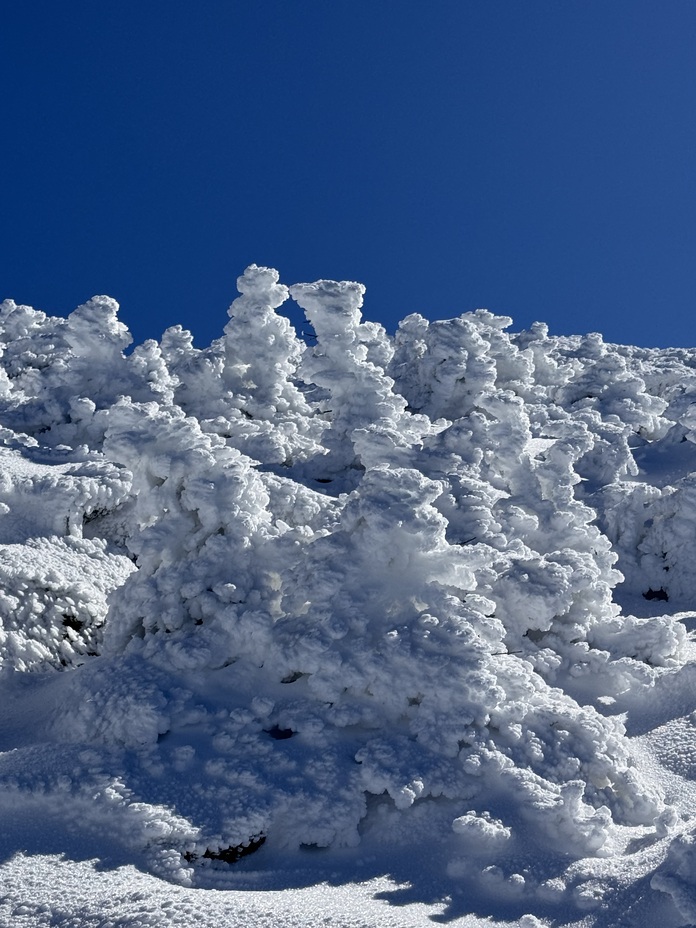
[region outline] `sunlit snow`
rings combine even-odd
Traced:
[[[393,337],[361,316],[364,288],[358,283],[322,281],[285,287],[274,270],[252,266],[244,273],[222,337],[203,350],[178,325],[135,349],[111,299],[101,295],[61,319],[6,300],[0,307],[0,922],[11,926],[324,925],[492,925],[674,926],[696,923],[696,663],[696,349],[651,350],[605,344],[600,336],[551,337],[543,324],[510,334],[511,319],[481,310],[438,323],[410,314]],[[310,328],[302,341],[281,312],[290,298],[304,310]]]

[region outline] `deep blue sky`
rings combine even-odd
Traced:
[[[122,302],[122,317],[139,342],[178,322],[190,328],[201,346],[221,334],[238,275],[251,262],[276,266],[286,284],[323,277],[362,280],[368,287],[364,315],[390,327],[413,310],[438,319],[482,307],[513,316],[516,329],[542,318],[556,334],[600,330],[608,340],[650,345],[696,345],[696,2],[692,0],[313,0],[122,0],[118,2],[25,0],[4,5],[0,19],[0,294],[63,315],[95,293],[108,293]]]

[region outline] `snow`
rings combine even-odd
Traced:
[[[554,339],[543,324],[511,334],[512,320],[482,310],[440,323],[409,315],[394,337],[362,318],[363,286],[352,281],[283,285],[276,271],[252,265],[242,274],[222,337],[201,350],[180,326],[126,353],[131,341],[112,298],[96,296],[63,320],[5,300],[0,314],[0,926],[321,925],[484,925],[675,926],[696,922],[696,643],[696,354],[605,344],[598,334]],[[305,311],[313,335],[303,342],[279,310],[291,298]]]

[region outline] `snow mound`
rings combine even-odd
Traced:
[[[482,310],[435,324],[412,314],[393,337],[360,317],[364,288],[357,283],[324,281],[285,287],[274,270],[252,266],[243,275],[222,337],[203,350],[178,326],[126,354],[130,339],[112,299],[97,296],[62,320],[7,301],[0,306],[0,654],[5,700],[0,761],[4,816],[51,815],[99,831],[156,874],[187,885],[220,885],[253,854],[254,867],[302,849],[429,845],[452,881],[484,880],[494,889],[502,858],[575,860],[615,855],[627,831],[670,842],[676,815],[667,792],[636,763],[625,715],[648,704],[658,685],[684,671],[689,652],[685,614],[694,607],[696,476],[696,365],[691,354],[607,345],[596,335],[552,339],[543,325],[510,335],[511,320]],[[671,869],[652,881],[691,919],[694,903],[679,888],[693,868],[691,843],[673,844]],[[277,311],[291,296],[305,312],[314,334],[306,345]],[[538,882],[523,879],[526,893],[549,899]]]

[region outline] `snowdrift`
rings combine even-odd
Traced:
[[[631,847],[661,849],[642,869],[675,924],[696,920],[696,849],[683,799],[692,777],[675,769],[661,779],[646,760],[645,733],[694,711],[691,635],[696,581],[696,352],[606,345],[598,335],[552,338],[543,324],[511,335],[511,319],[481,310],[439,323],[408,315],[392,338],[377,324],[361,321],[362,285],[327,281],[284,287],[274,270],[252,266],[243,275],[222,337],[203,350],[178,326],[132,350],[114,300],[97,296],[63,320],[8,301],[0,306],[0,693],[0,815],[5,822],[50,821],[55,834],[79,835],[164,879],[192,887],[229,887],[245,872],[357,850],[425,855],[453,887],[476,887],[478,912],[495,913],[501,901],[554,918],[563,904],[583,913],[604,903],[594,858],[606,876]],[[304,311],[312,331],[304,342],[278,310],[291,297]]]

